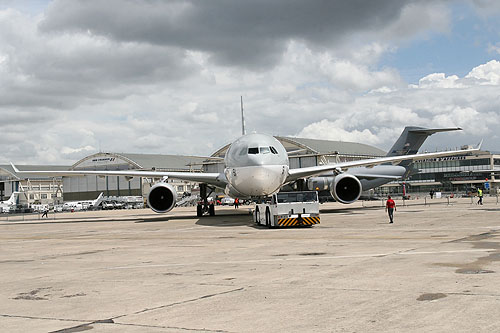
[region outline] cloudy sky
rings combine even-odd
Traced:
[[[72,164],[80,158],[99,151],[208,155],[240,135],[240,95],[244,100],[247,130],[277,135],[363,142],[387,150],[406,125],[433,127],[463,127],[463,132],[438,134],[431,137],[425,147],[429,150],[453,148],[463,144],[474,144],[484,138],[483,148],[500,152],[500,2],[493,0],[442,1],[360,0],[343,1],[253,0],[170,1],[150,0],[60,0],[46,1],[0,0],[0,163]]]

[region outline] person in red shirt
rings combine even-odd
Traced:
[[[390,220],[389,224],[390,223],[393,223],[393,214],[396,209],[396,205],[394,201],[394,200],[391,199],[391,196],[388,196],[388,199],[386,203],[386,210],[388,213]]]

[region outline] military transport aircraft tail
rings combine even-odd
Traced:
[[[392,147],[388,152],[386,156],[388,157],[392,156],[416,154],[427,138],[433,134],[440,132],[445,132],[449,131],[462,130],[461,128],[441,128],[431,129],[419,127],[411,126],[407,126],[402,133],[398,139]],[[405,160],[398,165],[406,167],[413,161],[411,160]]]

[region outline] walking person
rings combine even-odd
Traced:
[[[483,197],[483,190],[480,188],[478,188],[477,194],[479,199],[477,203],[477,204],[482,205],[483,205],[483,201],[482,203]]]
[[[388,213],[390,220],[389,224],[390,223],[393,223],[393,215],[395,210],[397,210],[396,207],[396,205],[394,201],[391,197],[392,196],[388,196],[388,200],[386,202],[386,210]]]
[[[42,216],[42,219],[44,217],[48,218],[48,212],[49,210],[48,209],[44,209]]]
[[[235,209],[239,208],[239,199],[237,198],[235,198],[234,203]]]

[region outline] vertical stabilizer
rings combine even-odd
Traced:
[[[16,205],[17,203],[17,199],[19,195],[19,192],[13,192],[8,200],[3,202],[4,204],[11,205]]]
[[[95,207],[99,206],[103,200],[103,192],[101,192],[99,196],[92,202],[92,206]]]
[[[416,154],[422,145],[429,136],[435,133],[440,132],[445,132],[450,131],[461,130],[461,128],[452,128],[430,129],[419,127],[407,126],[402,133],[398,139],[389,151],[387,156],[396,156],[401,155]]]
[[[435,133],[442,132],[461,130],[461,128],[444,128],[432,129],[410,126],[406,126],[402,133],[398,139],[392,147],[387,154],[387,156],[396,156],[401,155],[416,154],[427,138],[428,137]],[[408,160],[406,161],[402,161],[399,165],[406,167],[411,164],[412,161]]]

